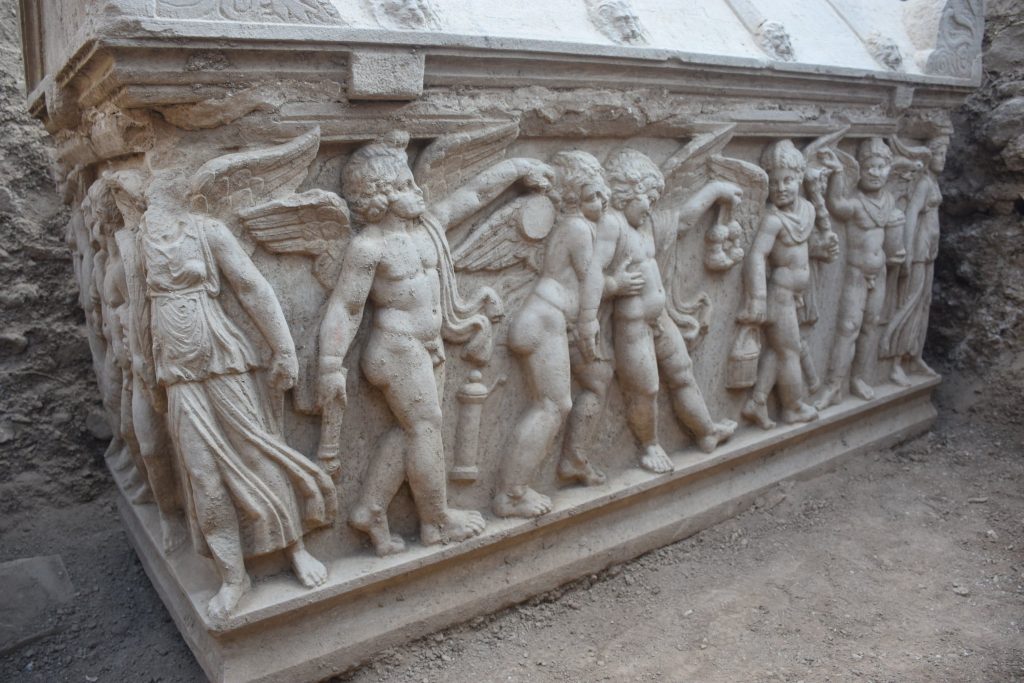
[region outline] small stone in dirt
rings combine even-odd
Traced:
[[[22,353],[28,348],[28,340],[24,335],[16,332],[6,331],[0,334],[0,356],[14,356]]]
[[[968,588],[960,584],[953,584],[952,591],[958,595],[963,596],[969,596],[970,592]]]
[[[85,421],[85,426],[91,435],[98,440],[103,441],[109,440],[113,437],[113,433],[103,412],[99,409],[93,409],[88,414]]]
[[[968,499],[967,502],[971,504],[983,504],[988,502],[989,498],[987,497],[974,497]]]
[[[992,540],[998,540],[998,536],[996,532],[994,530],[990,529],[986,531],[986,537],[987,537]]]

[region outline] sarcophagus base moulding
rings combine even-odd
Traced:
[[[948,113],[978,82],[983,6],[970,0],[842,3],[720,0],[692,9],[624,0],[561,0],[538,7],[497,2],[270,0],[21,2],[30,107],[55,135],[60,182],[73,214],[67,230],[104,406],[115,434],[107,452],[129,536],[154,584],[205,671],[215,680],[316,680],[353,666],[379,650],[500,607],[686,536],[741,509],[769,485],[927,429],[936,415],[929,397],[940,379],[922,358],[939,236],[939,185],[950,134]]]

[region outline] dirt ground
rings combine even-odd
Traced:
[[[1019,374],[994,383],[954,376],[941,388],[939,418],[932,432],[903,445],[850,459],[828,474],[775,487],[744,514],[682,541],[525,603],[386,652],[340,680],[362,683],[373,681],[472,683],[483,681],[773,681],[980,682],[1024,681],[1024,382]],[[76,601],[53,620],[57,632],[0,659],[0,681],[195,681],[203,676],[146,577],[124,535],[110,491],[89,503],[3,519],[0,531],[0,559],[61,553],[77,592]]]

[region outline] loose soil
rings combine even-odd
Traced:
[[[339,680],[363,683],[372,681],[474,683],[485,681],[748,681],[981,682],[1024,681],[1024,384],[1017,377],[990,384],[956,375],[940,389],[940,415],[933,431],[898,447],[849,458],[832,471],[809,480],[783,483],[762,495],[748,512],[687,539],[565,586],[526,603],[388,651]],[[0,534],[0,560],[54,553],[62,555],[78,593],[74,603],[53,618],[57,632],[0,659],[0,681],[197,681],[204,677],[145,575],[120,525],[111,491],[89,503],[5,519]]]

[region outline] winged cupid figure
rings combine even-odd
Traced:
[[[768,344],[756,360],[756,382],[730,384],[730,389],[753,385],[753,390],[742,411],[744,417],[764,429],[774,428],[775,424],[768,416],[766,402],[772,390],[777,390],[783,421],[788,423],[807,422],[817,418],[817,411],[807,402],[817,380],[806,343],[801,335],[801,318],[816,319],[816,313],[801,315],[801,311],[810,307],[814,285],[813,261],[834,261],[838,254],[838,238],[831,230],[823,200],[822,173],[827,170],[809,160],[824,144],[834,144],[845,130],[813,142],[802,154],[788,138],[772,143],[762,155],[762,164],[769,177],[769,204],[746,259],[743,278],[745,302],[737,317],[741,325],[738,341],[753,330],[758,334],[762,326]],[[801,187],[806,187],[811,201],[801,195]],[[811,387],[804,384],[808,374]]]
[[[491,320],[502,314],[498,294],[485,287],[464,301],[457,287],[446,232],[486,206],[518,181],[529,189],[548,190],[553,173],[548,166],[536,160],[517,158],[491,163],[519,133],[515,123],[442,137],[421,152],[413,176],[406,152],[409,135],[395,131],[354,151],[343,170],[342,189],[358,228],[350,239],[319,331],[319,404],[345,405],[347,371],[344,360],[369,302],[372,307],[372,322],[360,365],[367,381],[382,393],[398,424],[384,438],[369,464],[360,497],[350,512],[349,524],[368,534],[379,556],[397,552],[405,547],[401,538],[390,534],[386,510],[403,481],[408,480],[419,515],[421,541],[426,545],[461,541],[481,533],[485,521],[479,512],[450,508],[447,501],[445,461],[441,437],[442,403],[446,341],[464,344],[463,357],[476,364],[486,364],[491,352]]]
[[[928,324],[934,267],[939,245],[939,209],[942,199],[937,178],[944,168],[949,141],[948,135],[940,134],[933,137],[923,147],[912,147],[894,137],[892,142],[900,157],[897,162],[904,160],[912,161],[909,186],[903,197],[906,216],[904,243],[906,259],[896,268],[895,289],[892,293],[895,304],[881,342],[881,356],[894,359],[890,378],[896,385],[909,386],[910,382],[906,372],[932,377],[938,374],[923,361],[922,354]]]
[[[155,392],[154,399],[163,410],[178,462],[186,514],[196,551],[212,558],[221,576],[221,587],[208,603],[208,614],[216,620],[229,616],[251,584],[244,564],[249,558],[281,550],[287,555],[297,579],[310,588],[324,583],[327,569],[303,547],[305,533],[332,523],[336,515],[336,494],[330,476],[284,442],[279,409],[281,394],[295,382],[297,371],[296,350],[276,295],[238,240],[241,207],[290,194],[303,177],[317,150],[319,134],[315,131],[281,146],[220,156],[202,166],[189,182],[184,172],[157,171],[146,192],[146,209],[140,221],[136,243],[137,282],[144,283],[144,296],[132,297],[132,327],[142,358],[135,369]],[[235,299],[249,321],[232,320],[221,303],[228,295]],[[261,340],[270,350],[269,364],[260,359]],[[255,326],[262,340],[241,330]]]
[[[840,403],[844,398],[847,381],[852,393],[863,401],[874,398],[873,380],[874,362],[877,357],[885,297],[887,265],[899,266],[906,258],[903,236],[905,217],[887,186],[894,159],[891,149],[879,138],[867,138],[859,144],[856,160],[837,150],[823,148],[818,154],[821,164],[833,171],[828,181],[827,206],[831,216],[846,223],[846,265],[839,305],[835,343],[830,361],[828,378],[822,395],[815,404],[819,410]],[[856,178],[856,189],[846,187],[849,176]]]

